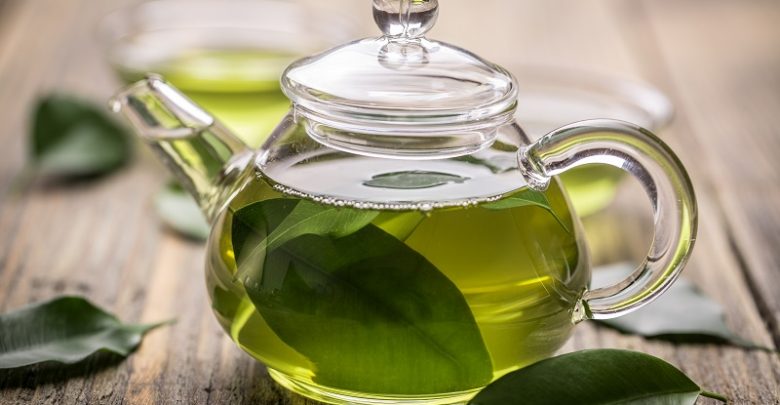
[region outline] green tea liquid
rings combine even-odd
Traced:
[[[193,50],[184,51],[141,70],[123,66],[118,67],[121,78],[129,83],[142,79],[144,75],[151,72],[159,74],[216,117],[252,147],[257,147],[262,143],[289,109],[289,101],[280,90],[279,79],[284,68],[295,59],[294,55],[281,52],[253,50]]]
[[[574,210],[581,218],[600,211],[609,205],[616,196],[620,182],[625,178],[625,173],[616,168],[603,165],[588,165],[573,169],[560,175],[561,181],[569,196]]]
[[[464,400],[501,375],[552,355],[566,341],[572,328],[572,311],[589,279],[585,256],[575,238],[576,230],[563,195],[555,182],[544,194],[553,213],[535,205],[502,204],[529,190],[521,189],[492,202],[468,202],[437,208],[425,204],[370,212],[373,204],[306,195],[277,186],[259,175],[237,196],[213,233],[209,252],[207,282],[214,310],[222,326],[243,349],[268,366],[273,377],[288,388],[308,396],[334,403],[427,399],[433,404],[446,404]],[[312,223],[329,215],[330,235],[300,235],[275,248],[276,241],[301,232],[298,222],[291,220],[303,206],[299,220]],[[251,265],[252,277],[243,277],[235,256],[249,256],[249,251],[260,252]],[[332,170],[350,170],[333,163]],[[442,187],[442,199],[446,199],[446,187]],[[361,221],[360,227],[349,225]]]

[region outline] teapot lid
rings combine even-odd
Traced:
[[[358,40],[297,61],[286,69],[282,78],[282,90],[294,103],[296,114],[315,122],[306,129],[313,138],[332,147],[373,155],[412,158],[423,158],[460,155],[473,152],[492,143],[497,127],[511,121],[516,104],[517,88],[513,77],[504,69],[458,47],[424,38],[424,34],[434,25],[438,14],[438,0],[373,0],[373,17],[384,36]]]

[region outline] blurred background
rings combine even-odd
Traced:
[[[32,397],[51,395],[59,399],[85,392],[110,398],[202,400],[204,387],[215,387],[220,398],[274,403],[279,397],[261,367],[232,346],[212,318],[203,282],[203,225],[181,213],[197,216],[185,201],[164,197],[167,173],[135,139],[132,156],[115,168],[72,178],[36,165],[32,136],[39,101],[53,93],[75,97],[106,112],[110,96],[122,86],[152,71],[163,75],[211,111],[250,144],[257,146],[287,110],[288,103],[278,90],[278,76],[289,61],[352,39],[378,35],[368,0],[188,1],[141,2],[128,0],[0,0],[0,237],[0,311],[58,294],[79,293],[129,319],[142,322],[177,317],[177,325],[149,336],[139,353],[119,368],[82,378],[68,388],[17,389]],[[780,3],[772,0],[442,0],[438,22],[428,36],[460,46],[508,69],[520,82],[518,122],[534,137],[565,123],[588,118],[622,118],[650,127],[677,152],[693,179],[700,206],[700,236],[686,276],[724,306],[730,325],[755,341],[780,343],[780,203],[780,25]],[[566,178],[586,229],[595,264],[634,262],[645,255],[652,231],[650,208],[639,186],[608,168]],[[777,360],[755,354],[706,347],[687,352],[590,327],[580,328],[565,350],[597,346],[627,347],[691,360],[685,369],[701,382],[757,402],[778,393]],[[724,356],[740,371],[718,373],[710,368]]]

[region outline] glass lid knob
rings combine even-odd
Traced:
[[[432,28],[436,21],[438,14],[438,0],[373,0],[373,16],[375,21],[385,36],[392,38],[416,38],[421,37]]]

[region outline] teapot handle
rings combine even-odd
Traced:
[[[668,146],[652,133],[635,125],[620,121],[600,119],[579,122],[557,129],[520,151],[519,160],[521,170],[532,188],[545,190],[551,177],[581,165],[597,163],[614,166],[630,173],[641,183],[652,203],[655,230],[652,243],[647,256],[639,267],[626,279],[612,286],[586,291],[574,315],[574,320],[614,318],[635,310],[650,302],[665,291],[676,279],[690,256],[697,230],[697,210],[694,192],[688,175],[677,157]]]

